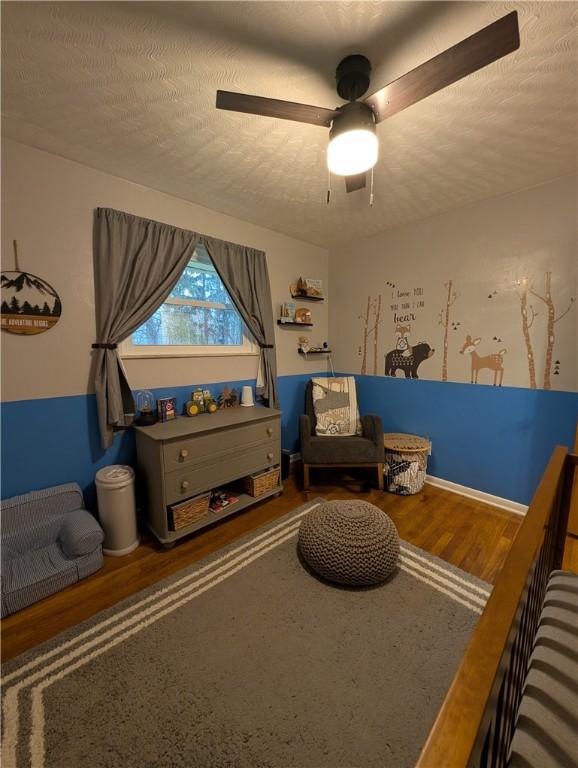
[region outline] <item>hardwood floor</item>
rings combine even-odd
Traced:
[[[1,624],[2,661],[8,660],[144,588],[199,560],[247,533],[281,516],[318,495],[328,499],[351,498],[366,499],[383,509],[395,522],[401,538],[453,564],[490,583],[494,582],[521,522],[521,517],[429,485],[419,494],[403,497],[375,490],[363,490],[359,481],[342,479],[334,472],[312,472],[313,487],[309,494],[301,491],[293,476],[285,482],[285,489],[281,497],[271,499],[181,541],[171,550],[164,549],[148,532],[143,535],[141,545],[132,553],[121,558],[105,557],[104,567],[94,575],[5,619]]]

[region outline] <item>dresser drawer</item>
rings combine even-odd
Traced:
[[[209,463],[205,461],[195,467],[184,468],[180,471],[174,471],[165,475],[165,503],[170,504],[181,501],[201,492],[238,479],[259,470],[278,464],[280,460],[278,445],[265,445],[236,452],[231,452]]]
[[[163,455],[165,472],[170,472],[202,460],[206,461],[211,456],[218,457],[236,448],[244,451],[256,445],[268,443],[273,444],[279,441],[280,435],[280,421],[278,417],[253,424],[240,426],[226,430],[168,442],[163,445]],[[196,418],[202,418],[211,419],[210,414]]]
[[[226,467],[226,476],[232,481],[246,476],[252,473],[280,463],[279,444],[260,446],[249,450],[243,451],[234,456],[230,456],[224,460]]]
[[[201,492],[218,486],[224,482],[224,465],[220,460],[216,462],[199,464],[195,467],[190,466],[182,471],[171,472],[165,475],[165,504],[170,504],[184,500]]]

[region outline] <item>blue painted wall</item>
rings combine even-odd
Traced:
[[[432,475],[525,504],[529,503],[555,444],[572,445],[578,413],[578,393],[549,391],[356,375],[361,413],[377,413],[382,417],[385,430],[415,433],[429,436],[434,444],[427,471]],[[111,448],[105,451],[100,448],[95,397],[91,395],[8,402],[2,405],[2,498],[69,481],[77,481],[85,492],[88,506],[94,508],[94,475],[100,467],[113,463],[135,464],[134,436],[131,430],[119,434]],[[298,417],[303,411],[305,385],[311,376],[326,373],[280,376],[278,381],[282,414],[282,447],[293,452],[298,450]],[[154,389],[155,396],[176,396],[180,410],[190,395],[192,387]],[[223,384],[202,385],[217,393]],[[254,381],[238,381],[230,384],[239,387]]]
[[[378,413],[382,418],[385,431],[427,435],[434,444],[428,466],[429,474],[472,488],[525,504],[529,503],[555,446],[559,444],[572,447],[578,414],[578,393],[536,390],[385,377],[356,375],[359,402],[362,413]]]
[[[1,497],[5,498],[32,490],[72,481],[78,482],[83,489],[89,508],[95,509],[94,475],[99,468],[114,463],[135,464],[134,433],[130,430],[118,434],[112,447],[105,451],[100,446],[95,395],[74,396],[7,402],[2,404],[1,455]],[[280,376],[278,380],[282,419],[282,447],[292,451],[297,450],[298,436],[298,417],[303,410],[305,384],[312,375],[322,376],[326,373]],[[175,396],[180,413],[194,386],[152,390],[155,397]],[[228,384],[239,388],[246,384],[254,385],[255,381],[236,381]],[[216,393],[224,386],[220,384],[202,385]]]

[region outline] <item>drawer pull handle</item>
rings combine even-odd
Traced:
[[[267,456],[268,460],[272,460],[274,456],[274,454],[270,452],[270,453],[267,454]]]
[[[188,455],[188,451],[186,448],[182,448],[180,451],[180,457],[181,459],[185,459]]]
[[[267,433],[270,437],[273,433],[273,428],[271,427],[267,427]]]
[[[181,488],[184,492],[189,486],[189,481],[184,480],[181,485]]]

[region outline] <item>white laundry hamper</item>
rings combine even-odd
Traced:
[[[134,471],[130,466],[120,465],[110,465],[98,471],[95,478],[97,493],[99,519],[105,534],[103,546],[103,553],[107,555],[118,556],[126,555],[138,547],[140,541],[137,527],[134,483],[135,475]]]

